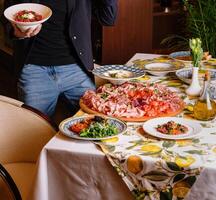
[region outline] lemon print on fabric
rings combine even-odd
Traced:
[[[119,138],[117,137],[113,137],[113,138],[100,140],[103,142],[106,143],[115,143],[119,141]]]
[[[127,167],[128,171],[129,171],[134,174],[137,174],[142,171],[143,167],[143,163],[141,158],[140,157],[135,155],[132,155],[128,157],[127,162]]]
[[[172,194],[179,198],[184,198],[186,196],[190,189],[190,185],[186,182],[185,181],[181,181],[181,182],[176,183],[173,188],[172,192],[174,193]]]
[[[215,154],[216,152],[216,148],[215,146],[212,150]]]
[[[141,147],[141,150],[145,153],[154,154],[158,153],[162,151],[162,148],[160,146],[156,145],[145,145]]]
[[[191,112],[193,112],[193,105],[188,105],[184,108]]]
[[[189,146],[193,144],[192,140],[180,140],[176,142],[178,146],[182,146],[181,147],[185,146]]]
[[[194,158],[191,156],[188,156],[184,157],[176,157],[175,159],[175,163],[180,167],[184,168],[188,168],[190,166],[196,161],[195,158]]]
[[[146,75],[140,78],[138,78],[138,80],[143,81],[150,80],[151,79],[150,76]]]

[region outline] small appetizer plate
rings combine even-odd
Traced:
[[[164,139],[171,139],[175,140],[186,139],[196,137],[199,135],[202,130],[202,126],[197,122],[196,121],[182,118],[174,117],[158,117],[160,118],[155,118],[147,121],[147,122],[144,123],[143,128],[145,132],[153,136]],[[187,130],[185,133],[177,134],[179,135],[169,134],[165,134],[161,132],[158,131],[157,128],[159,125],[161,126],[171,121],[173,121],[178,124],[187,128]]]
[[[144,70],[132,65],[133,66],[119,65],[105,65],[93,69],[92,73],[97,76],[103,79],[107,80],[115,85],[119,85],[124,83],[125,82],[140,78],[145,75],[145,71]]]
[[[116,127],[118,131],[118,133],[111,136],[103,137],[92,138],[88,137],[82,137],[77,133],[76,133],[71,130],[70,129],[71,126],[75,124],[83,121],[87,119],[94,119],[96,115],[86,115],[88,116],[75,117],[71,117],[64,120],[60,123],[59,128],[59,129],[62,134],[71,138],[83,140],[89,140],[91,141],[100,140],[112,138],[124,133],[127,129],[127,124],[122,121],[115,118],[109,117],[99,116],[97,117],[102,117],[102,118],[107,120],[108,124],[112,125]]]
[[[179,52],[174,52],[170,54],[169,53],[169,57],[176,60],[177,61],[183,62],[186,66],[189,66],[192,62],[191,54],[190,51],[177,51]]]

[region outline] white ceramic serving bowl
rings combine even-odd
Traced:
[[[38,25],[43,23],[49,19],[52,14],[52,10],[48,7],[41,4],[33,3],[20,3],[22,4],[17,4],[9,7],[4,11],[4,15],[11,23],[16,24],[17,27],[23,32],[30,28],[36,28]],[[33,11],[35,12],[41,15],[42,15],[42,20],[33,22],[19,22],[14,20],[14,18],[15,14],[23,10]]]
[[[145,65],[144,68],[147,72],[155,76],[164,76],[171,72],[173,72],[177,70],[173,65],[169,63],[156,62],[154,63],[150,63]]]
[[[96,76],[100,78],[108,81],[115,85],[119,85],[124,83],[128,81],[132,81],[132,80],[140,78],[145,75],[145,71],[144,70],[137,67],[133,65],[132,66],[120,65],[105,65],[93,69],[92,73]],[[125,77],[117,78],[111,77],[107,74],[114,71],[117,72],[124,71],[130,73],[132,73],[132,76],[130,77]]]

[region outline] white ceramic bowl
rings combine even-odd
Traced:
[[[16,24],[16,25],[20,30],[24,32],[28,29],[31,28],[35,28],[40,24],[41,24],[47,20],[49,19],[52,14],[52,10],[48,7],[41,4],[31,3],[20,3],[22,4],[17,4],[7,8],[4,12],[4,16],[12,23]],[[42,15],[42,20],[33,22],[19,22],[14,20],[14,16],[20,11],[22,11],[23,10],[33,11],[35,12],[41,15]]]
[[[115,85],[119,85],[124,83],[125,82],[140,78],[145,75],[145,71],[133,65],[132,66],[120,65],[105,65],[103,66],[97,67],[93,69],[92,73],[102,79],[107,80],[113,84]]]
[[[160,62],[153,62],[155,63],[150,63],[145,65],[144,68],[147,72],[155,76],[164,76],[171,72],[175,72],[175,71],[180,68],[178,68],[174,65],[170,63]]]

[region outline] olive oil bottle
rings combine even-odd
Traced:
[[[207,70],[205,76],[204,80],[204,84],[202,92],[200,97],[195,104],[193,109],[194,113],[194,118],[205,121],[214,119],[216,115],[216,104],[214,100],[210,99],[209,90],[210,75],[208,71]]]

